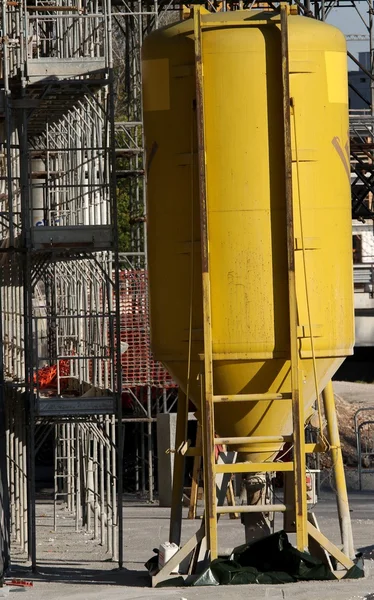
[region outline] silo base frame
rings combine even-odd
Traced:
[[[336,494],[343,552],[319,530],[313,512],[306,512],[306,533],[308,537],[308,546],[319,547],[322,551],[318,552],[319,556],[325,555],[327,563],[331,566],[328,555],[332,556],[344,569],[334,573],[340,578],[353,566],[354,551],[348,501],[335,407],[332,383],[330,382],[323,393],[328,435],[336,485]],[[207,510],[198,530],[151,580],[153,588],[168,579],[182,578],[187,585],[193,581],[212,559],[206,536],[206,520]],[[176,455],[174,478],[174,495],[171,513],[170,540],[179,545],[181,537],[182,519],[182,504],[181,500],[183,492],[184,456],[195,456],[201,453],[202,448],[188,446],[186,442],[182,443],[185,426],[185,403],[183,399],[178,407],[176,447],[182,448]],[[294,503],[276,504],[233,506],[222,506],[225,496],[227,480],[218,492],[215,526],[221,514],[238,513],[275,512],[288,513],[294,511]],[[292,472],[287,463],[247,464],[247,471],[257,469]],[[225,473],[242,472],[243,464],[222,464],[218,470]],[[319,452],[324,453],[326,449],[317,444],[305,444],[304,463],[306,454]],[[182,563],[188,563],[185,574],[176,574],[171,572]],[[209,486],[204,472],[205,488]]]

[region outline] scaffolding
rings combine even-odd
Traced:
[[[125,202],[128,213],[128,240],[120,255],[121,271],[120,287],[121,309],[121,339],[126,348],[122,358],[122,389],[124,412],[125,439],[132,439],[131,447],[126,447],[126,481],[130,481],[129,490],[153,502],[154,498],[156,465],[155,442],[157,414],[175,409],[177,393],[176,385],[162,366],[153,360],[150,345],[150,328],[147,283],[146,202],[145,148],[143,129],[141,62],[141,48],[144,37],[153,30],[180,16],[179,6],[175,8],[173,2],[160,4],[157,0],[149,1],[117,0],[113,5],[113,27],[119,77],[117,93],[124,101],[118,102],[117,119],[115,124],[116,138],[116,171],[119,194]],[[120,74],[124,77],[121,83]]]
[[[64,501],[70,511],[75,512],[77,527],[93,528],[94,536],[106,541],[110,555],[122,565],[122,455],[120,343],[119,336],[119,276],[115,169],[114,102],[111,17],[109,0],[81,2],[37,0],[29,5],[25,1],[2,3],[2,15],[1,168],[1,301],[4,377],[2,397],[7,417],[7,445],[12,544],[28,552],[32,567],[36,569],[35,478],[35,461],[38,450],[50,432],[54,431],[55,470],[54,503]]]

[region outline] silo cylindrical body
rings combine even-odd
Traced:
[[[291,392],[284,149],[280,27],[267,12],[241,11],[202,15],[202,50],[204,117],[212,323],[214,394]],[[333,27],[305,17],[289,16],[290,93],[295,105],[291,116],[298,332],[306,416],[316,398],[313,370],[309,321],[312,325],[319,386],[321,391],[345,358],[352,353],[354,338],[346,44],[343,34]],[[198,408],[201,394],[198,378],[203,350],[203,317],[197,146],[195,62],[193,19],[152,32],[143,46],[143,98],[147,161],[147,214],[152,346],[155,357],[163,363],[185,392],[189,373],[190,397]],[[217,435],[230,437],[285,435],[292,431],[291,401],[220,404],[214,409]],[[250,460],[267,460],[280,446],[269,444],[251,448]],[[302,249],[303,245],[309,300],[308,314]],[[244,445],[238,451],[249,452]]]

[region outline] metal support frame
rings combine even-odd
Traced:
[[[76,528],[82,519],[80,486],[86,475],[78,458],[85,443],[92,447],[95,534],[100,524],[111,538],[112,558],[123,566],[122,508],[122,427],[119,275],[115,162],[114,95],[111,6],[109,1],[91,0],[82,13],[70,2],[56,8],[39,2],[31,7],[24,2],[3,4],[2,61],[4,112],[0,117],[0,137],[2,153],[0,164],[0,203],[2,334],[8,431],[7,438],[11,503],[12,543],[28,549],[32,569],[37,567],[35,508],[35,464],[39,434],[44,427],[54,427],[57,436],[56,443],[55,504],[62,491],[69,511],[76,514]],[[98,457],[104,455],[107,443],[110,448],[108,457],[109,487],[105,490],[103,466],[99,466]],[[109,418],[108,438],[91,430]],[[99,510],[105,515],[105,504],[112,519],[99,518]]]

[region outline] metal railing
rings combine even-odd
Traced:
[[[366,413],[373,413],[374,409],[374,405],[368,407],[364,407],[357,410],[354,415],[354,428],[356,440],[357,460],[358,482],[360,492],[362,489],[362,479],[363,473],[374,473],[374,462],[372,469],[370,466],[363,469],[363,460],[368,459],[369,463],[374,459],[374,420],[366,418],[370,415]],[[361,415],[364,415],[363,420],[359,419]]]
[[[374,263],[366,263],[368,264],[362,263],[364,264],[355,264],[353,270],[354,280],[354,284],[360,284],[364,285],[366,284],[373,285],[374,281]]]
[[[109,16],[109,5],[107,0],[99,1],[88,1],[84,7],[78,2],[62,2],[58,0],[53,4],[37,2],[32,6],[24,0],[7,6],[7,10],[3,12],[3,20],[4,34],[7,38],[7,53],[8,73],[10,78],[28,77],[30,64],[51,59],[58,61],[79,61],[101,59],[107,68],[110,44],[108,22]],[[59,75],[55,65],[55,78]]]

